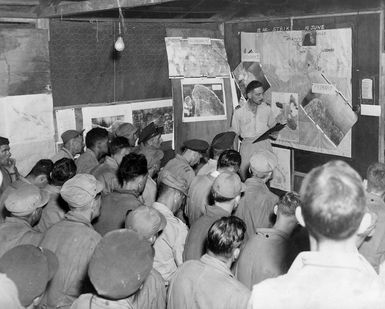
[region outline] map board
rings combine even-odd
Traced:
[[[286,131],[284,138],[279,137],[275,143],[293,148],[329,154],[351,157],[351,130],[344,128],[342,137],[333,141],[325,134],[326,129],[322,130],[305,111],[303,101],[313,89],[313,84],[332,85],[343,97],[345,102],[352,102],[352,32],[351,28],[343,28],[339,29],[331,29],[310,31],[282,31],[253,33],[241,32],[241,53],[248,53],[252,52],[259,55],[262,68],[271,85],[270,89],[265,94],[265,100],[270,104],[276,104],[272,101],[282,100],[283,106],[297,105],[294,112],[298,125],[293,127],[297,132],[295,137]],[[348,126],[352,126],[357,119],[350,114]],[[346,104],[339,101],[335,104]],[[323,97],[329,94],[322,94]],[[295,100],[296,104],[292,104]]]

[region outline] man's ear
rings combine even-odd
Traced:
[[[297,207],[295,211],[295,215],[298,222],[301,226],[306,227],[305,222],[303,218],[302,211],[301,207]]]
[[[237,260],[240,254],[240,248],[235,248],[237,249],[234,249],[233,253],[233,257],[234,261]]]
[[[275,205],[274,208],[274,214],[277,215],[278,209],[278,205]]]

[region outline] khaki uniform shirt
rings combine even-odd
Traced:
[[[45,305],[49,308],[69,308],[75,299],[90,288],[90,286],[85,285],[88,267],[89,262],[97,245],[102,237],[93,228],[90,222],[85,218],[71,211],[65,215],[65,219],[54,225],[47,231],[40,245],[42,247],[49,249],[55,253],[59,262],[59,268],[50,283],[41,304]]]
[[[28,222],[19,218],[15,217],[7,217],[4,223],[0,224],[0,257],[6,252],[15,247],[21,245],[29,244],[32,245],[37,246],[40,242],[43,236],[43,234],[34,230]]]
[[[209,161],[204,165],[201,168],[198,172],[197,175],[207,175],[217,170],[217,163],[218,161],[213,159],[209,159]]]
[[[235,279],[230,270],[225,263],[216,258],[205,254],[199,261],[187,261],[182,265],[171,282],[168,295],[168,309],[242,309],[246,308],[247,302],[250,296],[250,292],[245,286]]]
[[[148,175],[146,182],[144,190],[142,194],[142,196],[144,203],[146,206],[151,207],[155,201],[156,199],[157,189],[157,185],[155,181],[149,176]]]
[[[195,172],[184,157],[178,154],[177,154],[175,158],[169,161],[163,169],[162,171],[169,171],[172,175],[183,178],[187,181],[189,187],[192,181],[195,176]]]
[[[88,149],[83,153],[82,153],[76,161],[77,170],[77,174],[90,174],[93,168],[97,167],[99,163],[94,152],[92,150]]]
[[[73,156],[70,151],[63,147],[63,148],[60,149],[51,159],[53,162],[54,163],[60,160],[61,159],[66,158],[70,159],[75,160]]]
[[[110,193],[116,189],[120,188],[120,187],[117,176],[118,164],[112,157],[106,155],[105,160],[102,164],[100,164],[92,169],[90,173],[95,176],[95,178],[104,184],[104,188],[102,192],[106,194]]]

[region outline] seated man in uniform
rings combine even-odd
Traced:
[[[276,278],[266,280],[254,286],[248,308],[345,308],[383,308],[385,301],[385,287],[371,265],[359,254],[356,246],[357,236],[365,231],[372,222],[370,213],[366,213],[366,201],[364,189],[360,175],[346,163],[341,161],[333,161],[313,169],[305,178],[301,187],[301,195],[302,205],[296,209],[296,215],[299,223],[307,228],[309,232],[311,251],[300,253],[294,261],[287,274]]]
[[[244,238],[244,234],[246,228],[242,220],[234,216],[220,218],[209,228],[207,239],[207,253],[198,260],[190,261],[185,262],[178,270],[171,282],[168,295],[168,309],[175,309],[186,308],[193,309],[226,309],[245,308],[250,295],[249,289],[241,283],[235,279],[230,269],[234,261],[238,258]]]
[[[52,158],[53,163],[63,158],[68,158],[74,160],[75,160],[75,156],[82,153],[84,148],[83,135],[84,130],[76,131],[78,130],[66,130],[61,136],[63,142],[63,146]]]

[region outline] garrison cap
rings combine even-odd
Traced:
[[[188,184],[186,180],[178,176],[173,176],[168,170],[161,172],[159,181],[164,184],[181,192],[185,195],[187,196],[188,194]]]
[[[75,138],[79,136],[83,136],[84,129],[79,131],[75,130],[68,130],[63,133],[62,133],[61,137],[64,144],[66,143],[73,138]]]
[[[232,149],[233,147],[234,139],[236,135],[235,132],[224,132],[217,134],[214,138],[211,144],[211,147],[215,149],[222,150]]]
[[[92,202],[96,195],[102,191],[104,187],[103,183],[97,180],[93,175],[87,174],[78,174],[73,177],[65,182],[62,187],[60,193],[62,197],[70,206],[75,207],[82,207],[87,205]]]
[[[253,154],[250,159],[250,168],[256,172],[265,173],[273,171],[276,167],[278,163],[278,160],[276,155],[272,152],[268,150],[262,150]]]
[[[153,123],[155,122],[152,122],[148,125],[142,130],[141,131],[139,135],[139,139],[138,144],[143,143],[155,136],[163,134],[163,127],[158,127]]]
[[[20,245],[6,252],[0,259],[0,272],[4,273],[16,284],[19,294],[19,299],[22,305],[27,307],[32,304],[33,300],[41,295],[45,292],[47,284],[54,276],[58,268],[59,263],[55,254],[51,251],[47,249],[33,246],[34,245]]]
[[[126,218],[125,223],[125,228],[130,229],[136,232],[141,236],[146,239],[148,239],[164,229],[167,223],[167,222],[163,214],[162,215],[159,211],[152,207],[144,206],[140,206],[132,211],[130,211]]]
[[[17,216],[26,216],[33,213],[37,209],[42,207],[48,203],[49,197],[48,191],[41,190],[37,187],[31,184],[25,183],[18,188],[10,192],[5,201],[5,207],[12,215]]]
[[[10,141],[9,143],[9,139],[4,137],[0,136],[0,146],[7,145],[9,145]]]
[[[198,152],[203,153],[205,153],[209,147],[209,145],[206,141],[198,139],[193,139],[186,141],[184,144],[185,148]]]
[[[129,297],[137,291],[148,276],[153,266],[154,251],[149,242],[141,238],[136,232],[126,229],[122,229],[109,232],[102,239],[97,246],[89,263],[88,274],[91,281],[98,294],[107,298],[117,300]]]

